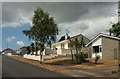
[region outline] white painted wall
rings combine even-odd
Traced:
[[[99,58],[102,58],[102,52],[96,54],[101,57]],[[96,56],[94,52],[92,55],[92,58],[95,58]]]
[[[58,55],[62,54],[62,49],[57,49],[57,53]]]
[[[40,56],[30,55],[25,54],[24,56],[23,54],[23,57],[28,59],[39,60],[40,62]],[[44,60],[43,58],[42,61]]]
[[[93,46],[103,45],[102,44],[102,38],[99,38],[93,42],[92,45]]]
[[[102,46],[102,38],[99,38],[92,43],[92,47],[95,46],[100,46],[101,45]],[[101,59],[102,57],[102,52],[98,52],[100,53],[92,53],[92,58],[95,58],[98,54],[98,57],[99,55]],[[100,48],[102,49],[102,47]],[[97,55],[96,55],[96,54],[97,54]]]
[[[57,49],[61,49],[61,44],[57,44],[56,47]]]
[[[68,42],[64,43],[65,47],[65,49],[68,49]]]
[[[65,42],[64,45],[64,49],[68,49],[68,42]],[[56,47],[57,49],[61,49],[61,43],[59,44],[57,44]]]

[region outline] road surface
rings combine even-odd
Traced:
[[[12,59],[6,56],[3,56],[2,59],[2,77],[67,77],[67,76],[60,73],[59,73],[52,71],[39,67],[26,63],[18,61],[19,60]]]

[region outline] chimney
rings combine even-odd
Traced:
[[[68,38],[68,34],[66,32],[65,36],[65,40],[69,39]]]

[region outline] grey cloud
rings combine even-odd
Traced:
[[[110,27],[107,27],[105,26],[109,26],[108,24],[114,19],[110,20],[112,17],[117,18],[113,16],[117,16],[117,11],[114,10],[117,10],[117,3],[115,2],[81,2],[62,2],[53,2],[55,3],[49,2],[10,2],[12,3],[7,2],[3,2],[2,11],[3,16],[2,18],[3,22],[7,22],[10,23],[15,22],[17,18],[21,17],[24,18],[28,18],[30,21],[32,18],[34,10],[38,7],[43,8],[43,10],[48,12],[49,14],[55,18],[56,23],[57,23],[60,30],[60,35],[66,34],[64,33],[66,32],[65,30],[67,27],[70,31],[70,35],[73,36],[78,34],[83,33],[88,37],[91,38],[99,32],[104,31]],[[102,28],[103,29],[99,29],[97,28]],[[103,20],[104,18],[105,22]],[[60,24],[62,24],[62,25],[58,25]],[[104,29],[103,27],[106,27]],[[106,21],[105,19],[106,17]],[[92,27],[91,25],[92,23]]]
[[[36,7],[40,7],[44,9],[44,10],[49,12],[50,14],[50,15],[54,16],[57,23],[73,22],[78,20],[80,18],[82,19],[80,20],[98,17],[108,17],[114,15],[112,12],[113,12],[114,6],[117,4],[115,3],[99,3],[93,2],[87,3],[81,2],[75,3],[77,2],[69,3],[70,2],[64,3],[65,2],[55,3],[56,2],[52,3],[46,2],[47,3],[41,2],[36,2],[32,3],[30,2],[16,2],[12,3],[14,2],[8,3],[9,2],[4,2],[3,5],[3,10],[2,12],[3,16],[2,20],[6,22],[10,22],[15,21],[17,17],[21,14],[24,16],[26,16],[32,18],[32,14],[34,10]]]

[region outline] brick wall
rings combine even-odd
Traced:
[[[114,59],[115,57],[114,51],[115,52],[116,50],[117,53],[117,57],[118,55],[119,50],[120,52],[119,47],[119,41],[114,39],[111,39],[106,37],[102,37],[102,52],[103,58],[110,59]]]

